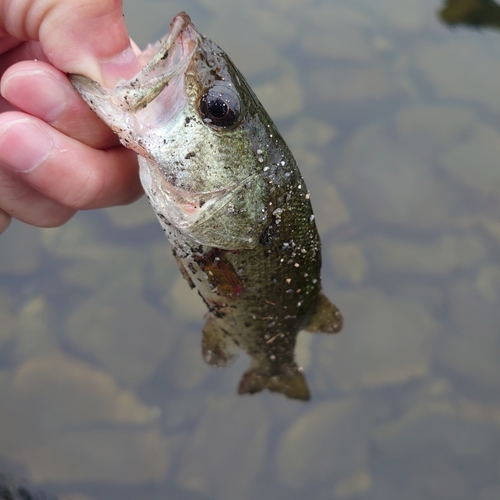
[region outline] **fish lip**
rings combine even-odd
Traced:
[[[143,68],[138,74],[129,80],[118,82],[113,91],[113,102],[127,112],[136,113],[155,100],[172,81],[184,75],[188,67],[192,57],[199,44],[200,36],[187,13],[181,11],[171,22],[169,31],[165,37],[149,47],[138,56]]]
[[[190,27],[198,34],[189,16],[186,12],[182,12],[175,16],[171,23],[165,39],[159,39],[160,49],[149,61],[141,61],[147,63],[141,72],[142,73],[147,73],[155,69],[161,60],[167,60],[171,55],[170,50],[179,40],[181,48],[184,48],[188,41],[184,35],[186,34],[186,28]]]

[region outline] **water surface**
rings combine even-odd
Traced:
[[[500,34],[495,28],[495,8],[484,30],[447,26],[437,13],[445,6],[430,0],[337,0],[179,1],[127,0],[125,13],[132,35],[141,47],[165,34],[172,17],[180,10],[188,10],[199,30],[221,45],[244,73],[274,119],[295,154],[309,188],[323,242],[323,279],[325,291],[344,313],[345,327],[339,336],[300,334],[298,356],[305,369],[313,397],[308,405],[266,393],[240,398],[234,392],[248,361],[244,356],[225,370],[205,366],[199,353],[205,306],[182,278],[159,226],[144,199],[130,207],[80,213],[61,229],[39,230],[16,222],[0,239],[0,469],[29,481],[31,485],[67,500],[156,499],[233,499],[490,500],[500,498],[500,160]],[[448,1],[444,17],[455,24],[458,1]]]

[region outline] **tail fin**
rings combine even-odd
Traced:
[[[303,400],[305,401],[310,399],[310,394],[302,369],[294,363],[283,366],[278,372],[274,373],[268,367],[264,367],[260,364],[254,364],[244,374],[240,382],[238,394],[253,394],[261,391],[265,389],[274,392],[282,393],[289,398]]]

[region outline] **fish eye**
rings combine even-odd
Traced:
[[[205,91],[201,98],[199,108],[202,116],[206,122],[221,127],[228,127],[236,123],[240,115],[240,100],[238,94],[234,88],[224,84],[216,83]]]

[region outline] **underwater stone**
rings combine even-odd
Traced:
[[[457,139],[454,145],[450,147],[448,151],[441,156],[440,163],[447,173],[465,186],[478,191],[485,196],[492,195],[498,199],[500,195],[500,170],[498,166],[498,159],[500,155],[500,131],[484,124],[479,124],[471,135],[466,138]]]
[[[365,467],[368,457],[367,422],[361,401],[356,396],[339,400],[325,401],[308,410],[293,423],[283,434],[278,445],[276,457],[276,463],[279,479],[284,485],[294,488],[304,488],[311,487],[319,481],[329,480],[333,482],[338,479],[346,477],[361,470]]]
[[[207,407],[203,417],[185,445],[179,464],[177,482],[180,487],[191,492],[224,500],[244,499],[250,497],[249,493],[253,479],[262,467],[266,453],[269,427],[269,417],[258,399],[243,398],[237,399],[233,396],[226,398],[217,398],[212,396],[207,401]]]
[[[334,171],[334,180],[348,204],[352,203],[363,216],[381,222],[412,229],[422,229],[439,228],[449,225],[456,210],[457,194],[450,186],[440,181],[425,160],[389,139],[383,125],[375,124],[361,129],[346,146],[340,167]]]
[[[7,459],[23,464],[33,481],[44,482],[99,481],[130,483],[163,478],[170,462],[169,448],[170,442],[159,430],[159,409],[144,405],[132,391],[121,389],[110,375],[58,350],[25,361],[1,386],[2,404],[0,408],[0,449],[8,450]]]
[[[390,297],[373,287],[349,292],[337,292],[336,297],[346,316],[350,319],[346,324],[344,335],[338,335],[333,343],[325,343],[318,355],[319,371],[326,378],[327,384],[345,390],[380,387],[390,384],[404,383],[412,379],[423,377],[428,374],[431,360],[432,345],[439,328],[437,323],[421,305],[398,297]]]
[[[159,364],[169,353],[178,330],[177,325],[146,301],[139,287],[141,283],[136,277],[136,271],[118,276],[109,285],[90,297],[71,313],[66,321],[65,336],[79,351],[91,356],[103,367],[120,380],[135,386],[141,383],[151,375]]]

